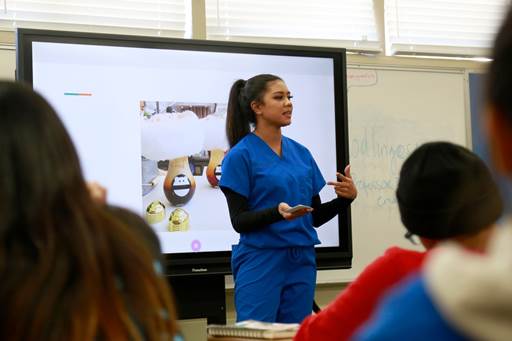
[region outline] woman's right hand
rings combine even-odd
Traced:
[[[284,219],[288,220],[292,220],[299,217],[303,216],[308,213],[312,211],[314,209],[309,208],[305,208],[295,211],[291,213],[286,211],[291,208],[287,203],[283,202],[281,202],[278,206],[278,210],[281,215],[282,215]]]

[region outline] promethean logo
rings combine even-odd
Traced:
[[[206,272],[209,270],[206,268],[192,268],[192,272]]]

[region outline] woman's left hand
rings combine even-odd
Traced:
[[[281,215],[282,215],[284,219],[288,220],[292,220],[294,219],[302,216],[313,211],[313,209],[311,208],[303,208],[295,211],[291,213],[287,210],[291,208],[286,202],[281,202],[278,206],[278,210]]]
[[[344,171],[345,175],[341,174],[342,173],[337,173],[337,177],[338,181],[331,181],[327,183],[333,187],[338,197],[341,197],[349,199],[355,199],[357,196],[357,189],[354,183],[350,173],[350,165],[347,165]]]

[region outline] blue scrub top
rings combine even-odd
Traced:
[[[220,182],[220,186],[228,188],[247,198],[250,211],[265,209],[277,206],[281,202],[285,202],[292,206],[299,204],[311,205],[313,196],[317,195],[326,183],[317,165],[308,149],[290,138],[282,136],[282,157],[278,156],[261,138],[251,132],[237,143],[226,155],[222,164],[222,176]],[[247,233],[241,233],[240,242],[257,248],[273,248],[297,246],[311,246],[320,243],[316,231],[313,227],[311,213],[289,221],[285,220],[274,223],[260,230]]]

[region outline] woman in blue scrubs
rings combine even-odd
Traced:
[[[351,177],[349,165],[345,170],[345,175],[337,173],[338,181],[330,182],[339,197],[322,205],[319,193],[326,183],[309,150],[297,142],[282,135],[281,128],[291,124],[293,107],[290,93],[284,81],[275,75],[261,74],[247,80],[238,80],[232,86],[229,97],[226,127],[230,148],[223,162],[220,186],[227,199],[232,225],[240,235],[239,244],[232,247],[232,269],[235,282],[235,303],[238,321],[249,319],[273,322],[300,322],[311,313],[316,279],[315,245],[320,243],[315,229],[332,218],[349,205],[358,194]],[[286,211],[291,207],[300,204],[311,206],[291,213]]]

